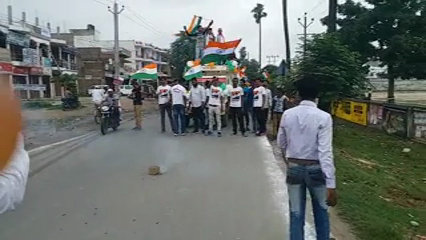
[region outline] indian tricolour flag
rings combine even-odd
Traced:
[[[184,74],[184,79],[186,80],[190,80],[194,78],[201,78],[203,76],[202,73],[202,67],[199,60],[198,61],[194,61],[194,65]]]
[[[226,60],[230,58],[233,54],[236,48],[237,48],[241,41],[241,39],[222,43],[218,42],[214,42],[210,41],[204,49],[203,52],[202,59],[202,63],[205,64],[213,62],[218,62]]]
[[[157,69],[157,64],[150,64],[148,65],[147,65],[133,74],[131,76],[132,79],[156,79],[158,78]]]

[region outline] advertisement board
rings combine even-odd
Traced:
[[[368,104],[366,103],[358,102],[350,100],[341,100],[343,101],[338,101],[333,103],[332,112],[332,114],[339,118],[358,124],[365,126],[367,126],[368,110]]]

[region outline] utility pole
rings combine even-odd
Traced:
[[[328,25],[328,32],[331,33],[336,32],[337,13],[337,0],[329,0],[329,8]]]
[[[124,10],[124,6],[121,7],[121,10],[118,10],[118,0],[114,0],[113,10],[111,10],[111,7],[108,7],[108,11],[109,11],[113,14],[114,18],[114,80],[118,80],[120,75],[120,71],[119,46],[119,14]]]
[[[279,55],[269,55],[265,57],[268,59],[268,64],[271,64],[271,61],[275,66],[276,60],[278,57],[279,59]],[[272,61],[270,60],[273,59]]]
[[[298,18],[299,25],[300,24],[303,28],[303,42],[304,40],[303,47],[303,52],[304,56],[306,55],[307,39],[307,35],[308,35],[307,31],[308,27],[312,25],[314,21],[314,17],[313,19],[312,17],[310,23],[307,22],[307,14],[305,11],[304,15],[303,22],[301,22],[301,18]]]

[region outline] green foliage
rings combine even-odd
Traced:
[[[73,74],[61,74],[61,75],[54,78],[55,81],[59,83],[62,87],[67,88],[74,94],[76,95],[77,93],[77,82],[78,78],[77,75]]]
[[[278,67],[274,65],[270,64],[266,65],[266,66],[262,68],[262,72],[266,72],[269,73],[270,77],[270,78],[274,78],[278,75],[277,74]]]
[[[351,50],[359,52],[364,60],[378,60],[388,67],[388,77],[390,80],[390,88],[393,89],[393,79],[398,78],[406,79],[413,78],[425,79],[426,75],[426,61],[424,61],[426,54],[426,17],[425,13],[426,5],[426,1],[412,0],[395,1],[393,0],[367,0],[367,5],[356,3],[352,0],[348,0],[343,4],[339,5],[338,10],[340,17],[337,22],[340,27],[338,31],[338,37],[344,44],[348,45]],[[327,18],[323,21],[327,22]]]
[[[170,63],[172,67],[172,76],[179,79],[182,78],[182,75],[184,72],[187,61],[194,60],[195,56],[195,40],[194,40],[187,36],[179,36],[171,45]]]
[[[262,76],[260,72],[259,71],[260,67],[259,62],[254,59],[249,60],[251,61],[244,59],[246,60],[242,60],[240,64],[242,67],[246,67],[246,72],[245,70],[246,77],[250,80],[260,79]]]
[[[346,46],[342,44],[336,36],[331,34],[321,34],[316,36],[307,43],[306,49],[307,51],[305,56],[298,59],[295,68],[295,75],[291,78],[297,79],[304,75],[320,82],[320,98],[322,102],[327,103],[343,97],[355,97],[363,93],[365,89],[367,81],[365,77],[367,69],[363,68],[361,59],[359,54],[351,51]]]
[[[264,12],[264,5],[259,3],[258,3],[254,9],[252,9],[253,16],[257,24],[260,24],[261,19],[267,16],[267,14],[268,13]]]

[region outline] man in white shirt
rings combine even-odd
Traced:
[[[212,82],[212,84],[208,98],[209,108],[209,130],[206,135],[211,135],[213,132],[213,128],[215,123],[215,119],[216,119],[217,127],[217,131],[218,137],[221,137],[221,114],[223,111],[223,94],[222,90],[218,85],[218,81],[215,77]]]
[[[203,86],[199,85],[196,78],[192,78],[192,88],[189,95],[189,109],[191,109],[194,117],[194,129],[193,133],[197,133],[199,132],[199,128],[201,128],[202,132],[205,133],[205,121],[204,110],[206,97],[205,94],[205,89]]]
[[[263,84],[263,85],[265,89],[265,94],[266,98],[265,107],[264,111],[266,124],[268,122],[270,109],[272,105],[272,99],[273,101],[272,92],[269,88],[268,82],[266,80]]]
[[[253,91],[253,108],[254,114],[258,123],[258,128],[256,134],[258,136],[263,136],[266,132],[266,126],[265,111],[264,111],[266,104],[266,93],[265,89],[262,85],[260,80],[256,80],[255,83],[255,88]]]
[[[180,134],[181,136],[185,136],[186,132],[186,125],[185,108],[187,99],[186,95],[186,91],[187,91],[183,86],[179,84],[178,80],[175,80],[174,85],[171,89],[172,108],[173,110],[174,128],[173,126],[174,132],[174,136],[178,136]]]
[[[243,117],[243,113],[242,109],[244,101],[244,93],[243,89],[239,86],[238,85],[238,79],[234,77],[232,86],[229,90],[229,98],[228,102],[229,106],[229,113],[232,121],[233,131],[233,135],[237,135],[238,131],[237,124],[237,120],[238,120],[240,131],[241,131],[243,136],[246,137],[245,131],[245,127]]]
[[[316,228],[316,235],[319,240],[330,240],[330,225],[328,213],[328,206],[335,206],[337,202],[336,185],[332,146],[332,118],[329,114],[319,109],[314,101],[318,94],[318,82],[309,78],[304,78],[294,83],[302,100],[299,106],[290,109],[285,111],[281,120],[277,141],[279,146],[285,154],[284,158],[287,164],[287,181],[289,199],[290,219],[290,240],[297,240],[304,239],[305,210],[306,206],[306,189],[308,189],[311,195],[314,216]]]
[[[161,81],[161,85],[159,86],[158,87],[156,93],[158,97],[158,101],[160,113],[161,121],[161,132],[164,133],[165,131],[165,119],[166,111],[170,122],[170,126],[173,132],[173,123],[172,108],[170,100],[170,91],[171,87],[167,84],[167,80],[165,79]]]

